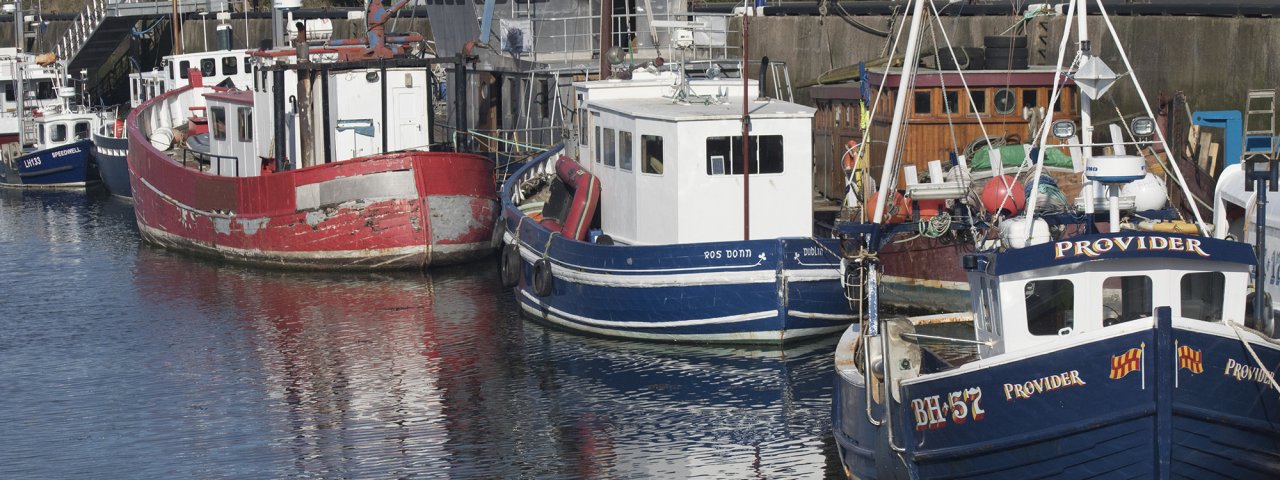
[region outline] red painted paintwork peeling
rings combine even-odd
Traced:
[[[417,268],[468,261],[491,254],[495,247],[491,240],[498,207],[492,162],[479,155],[449,152],[403,152],[378,155],[254,177],[221,177],[184,167],[151,145],[138,125],[138,115],[156,103],[156,98],[134,110],[127,121],[130,143],[128,158],[138,224],[144,240],[166,247],[246,263],[305,269],[378,269]],[[413,175],[417,197],[356,199],[330,205],[298,209],[297,188],[339,179],[406,171]],[[433,225],[445,220],[474,226],[459,235],[433,239]],[[430,212],[431,200],[466,196],[466,202],[433,202],[464,207]],[[165,95],[180,95],[191,88],[186,86]]]

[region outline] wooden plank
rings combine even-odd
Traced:
[[[1200,129],[1202,128],[1198,125],[1193,125],[1188,129],[1187,142],[1184,153],[1184,158],[1193,159],[1198,158]]]
[[[1197,154],[1197,165],[1203,170],[1208,170],[1208,161],[1209,147],[1212,142],[1212,136],[1210,132],[1201,132],[1199,136]]]
[[[1208,152],[1209,165],[1207,171],[1210,176],[1216,176],[1216,172],[1218,161],[1220,144],[1216,143],[1210,143],[1207,149]]]

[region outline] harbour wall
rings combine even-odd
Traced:
[[[1280,25],[1278,18],[1162,16],[1129,16],[1111,18],[1147,97],[1153,100],[1160,93],[1185,92],[1192,110],[1242,110],[1248,89],[1280,88],[1280,35],[1274,35]],[[798,86],[813,82],[817,76],[831,69],[884,56],[888,39],[865,31],[839,15],[818,16],[774,16],[749,18],[748,44],[750,57],[757,61],[762,56],[787,62],[793,85]],[[970,17],[942,17],[940,21],[952,46],[981,46],[985,35],[1000,35],[1016,23],[1021,17],[974,16]],[[1026,22],[1032,64],[1055,64],[1064,21],[1063,17],[1041,17]],[[1101,18],[1090,17],[1089,36],[1104,60],[1117,74],[1127,71]],[[890,31],[890,16],[862,16],[849,18],[875,30]],[[1126,88],[1116,96],[1123,111],[1136,106],[1137,97]],[[946,44],[940,33],[923,32],[925,50]],[[798,102],[811,103],[805,88],[796,88]],[[1068,44],[1068,63],[1074,55],[1075,44]],[[1107,119],[1105,112],[1098,112],[1096,118]],[[728,40],[740,46],[740,38]],[[909,16],[897,22],[910,21]]]

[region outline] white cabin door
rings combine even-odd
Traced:
[[[388,142],[388,150],[397,150],[421,147],[425,146],[427,142],[423,124],[425,113],[421,95],[408,88],[393,88],[391,97],[392,106],[392,118],[388,119],[391,124],[391,137]]]

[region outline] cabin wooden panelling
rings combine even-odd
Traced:
[[[814,189],[815,198],[842,202],[845,194],[845,180],[843,166],[843,158],[848,148],[848,141],[862,141],[862,131],[860,123],[862,112],[862,101],[860,89],[855,85],[819,85],[811,88],[810,93],[817,109],[814,120]]]

